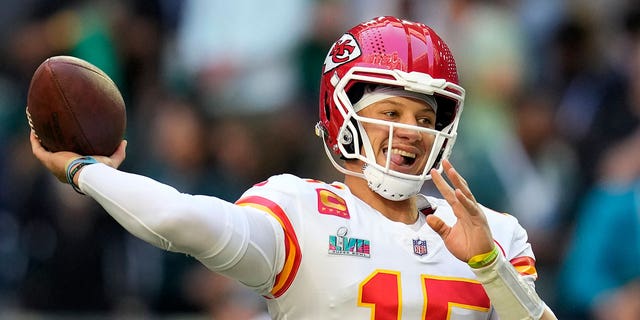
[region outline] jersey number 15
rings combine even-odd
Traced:
[[[424,304],[422,313],[423,319],[438,320],[445,320],[450,319],[451,307],[457,307],[484,312],[488,312],[490,308],[490,301],[483,287],[479,282],[468,279],[430,276],[422,274],[421,278]],[[385,270],[376,270],[360,283],[358,306],[371,308],[372,320],[401,320],[402,309],[400,272]]]

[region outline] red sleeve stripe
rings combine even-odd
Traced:
[[[535,261],[533,258],[526,256],[520,256],[522,257],[517,257],[509,261],[513,265],[517,272],[524,276],[528,276],[533,275],[531,276],[537,277],[537,271],[535,267]],[[504,256],[507,256],[502,246],[498,242],[494,240],[494,241]]]
[[[289,288],[295,277],[299,268],[302,256],[298,240],[291,224],[285,212],[279,205],[272,201],[262,197],[256,196],[250,196],[239,200],[235,203],[242,206],[248,206],[256,208],[265,212],[276,218],[284,230],[285,236],[285,262],[282,271],[276,277],[271,293],[276,298],[280,296]]]
[[[532,275],[537,277],[537,271],[535,267],[535,261],[533,258],[526,256],[520,256],[509,261],[521,275],[525,276]]]

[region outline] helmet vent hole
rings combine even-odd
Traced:
[[[442,40],[438,40],[438,45],[443,49],[439,52],[442,60],[443,66],[448,74],[448,78],[457,79],[457,70],[454,58],[449,48]]]
[[[376,40],[376,47],[378,51],[378,53],[382,53],[385,52],[385,48],[382,36],[382,33],[379,31],[381,30],[375,30],[377,31]]]
[[[382,34],[380,30],[375,30],[374,29],[373,34],[369,34],[363,35],[363,39],[368,45],[370,47],[373,49],[374,53],[379,54],[384,53],[386,49],[384,43]]]

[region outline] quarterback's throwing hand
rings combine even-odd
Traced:
[[[30,132],[30,139],[32,152],[39,161],[59,180],[66,183],[66,167],[70,162],[72,160],[81,156],[78,154],[73,152],[63,151],[53,153],[46,150],[41,144],[33,131]],[[100,156],[94,156],[95,159],[112,167],[117,168],[125,159],[126,140],[123,140],[115,152],[110,157]]]
[[[467,183],[464,179],[455,169],[448,160],[444,160],[443,164],[444,172],[453,185],[453,187],[448,184],[440,173],[433,169],[430,172],[435,185],[442,195],[451,206],[458,221],[453,226],[449,226],[441,219],[434,215],[429,215],[426,220],[430,227],[442,237],[448,250],[459,259],[467,263],[471,257],[491,251],[495,245],[485,216],[470,190]]]

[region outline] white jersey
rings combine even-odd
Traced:
[[[340,183],[329,184],[288,175],[276,176],[251,188],[234,204],[213,197],[184,194],[166,185],[142,176],[121,172],[102,164],[86,166],[81,172],[79,183],[81,190],[96,199],[110,215],[132,234],[162,249],[189,254],[214,271],[237,280],[266,297],[271,315],[277,319],[432,319],[498,319],[486,294],[467,264],[457,259],[447,251],[442,240],[425,222],[425,214],[435,214],[452,226],[456,219],[448,204],[442,199],[419,197],[422,203],[418,221],[413,226],[391,221],[351,194],[347,187]],[[533,255],[524,230],[513,217],[484,209],[494,238],[502,253],[532,286],[536,276]]]
[[[415,225],[408,225],[390,220],[353,195],[343,183],[328,184],[318,181],[301,179],[291,175],[278,175],[248,190],[236,204],[261,209],[277,219],[285,232],[285,261],[283,269],[277,276],[267,302],[271,315],[276,319],[429,319],[433,320],[458,319],[497,319],[486,293],[467,264],[457,259],[445,248],[443,240],[425,222],[425,214],[435,214],[451,226],[456,219],[448,202],[427,196],[418,221]],[[502,253],[532,285],[536,277],[534,257],[525,231],[514,217],[484,208],[494,238]]]

